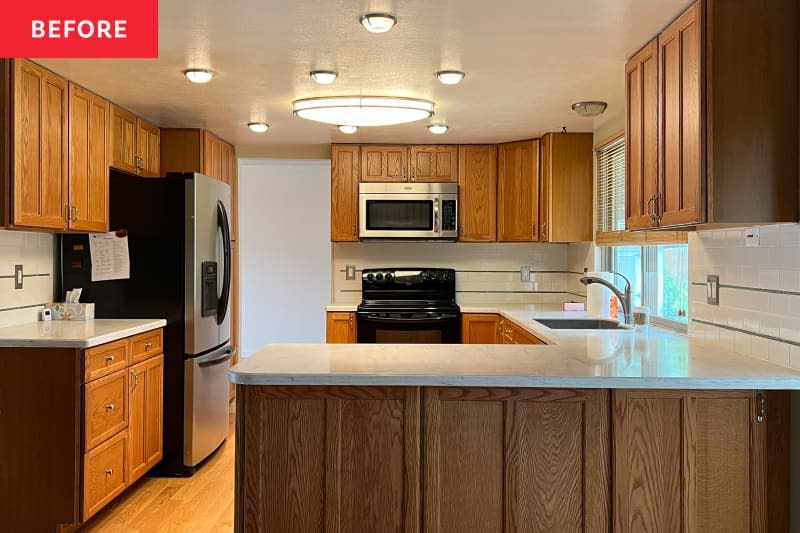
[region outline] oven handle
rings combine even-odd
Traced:
[[[460,318],[458,314],[450,314],[438,315],[434,317],[414,318],[388,317],[382,317],[369,313],[367,314],[358,314],[357,317],[363,319],[375,322],[391,322],[395,323],[399,322],[410,323],[417,323],[436,322]]]

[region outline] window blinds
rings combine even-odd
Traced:
[[[603,232],[620,231],[625,229],[625,148],[624,137],[620,137],[596,151],[597,175],[597,232]]]

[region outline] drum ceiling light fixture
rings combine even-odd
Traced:
[[[333,125],[370,126],[384,126],[402,124],[429,118],[434,115],[434,102],[420,99],[382,96],[335,96],[300,99],[293,102],[293,110],[294,114],[303,118]]]

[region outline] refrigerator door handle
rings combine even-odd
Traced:
[[[205,367],[217,365],[229,360],[233,357],[237,350],[229,345],[220,349],[196,359],[196,361],[199,367]]]
[[[226,316],[229,302],[231,286],[231,272],[232,268],[231,253],[231,237],[229,221],[225,207],[221,200],[217,202],[217,218],[218,226],[222,233],[223,241],[224,264],[222,293],[219,300],[217,312],[217,323],[222,324]]]

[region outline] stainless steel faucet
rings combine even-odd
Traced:
[[[626,283],[624,291],[620,291],[614,284],[602,278],[591,276],[585,276],[580,279],[581,283],[587,286],[594,283],[598,283],[610,289],[615,294],[622,304],[625,324],[632,324],[633,322],[632,306],[631,301],[631,285],[629,280],[622,274],[615,272],[610,273],[622,278]]]

